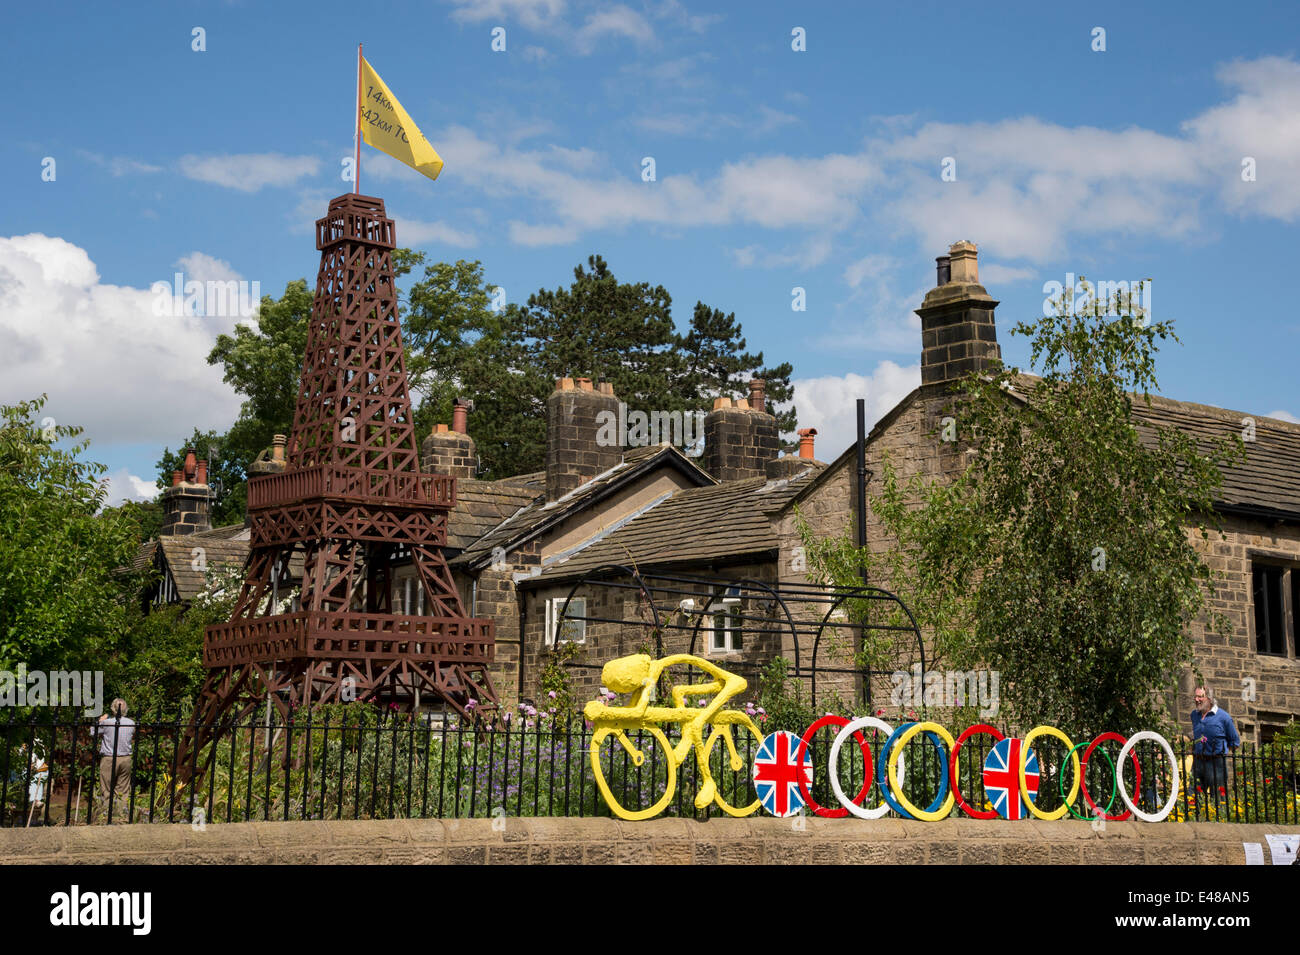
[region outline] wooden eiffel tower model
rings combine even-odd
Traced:
[[[443,554],[448,512],[455,503],[456,481],[451,476],[421,473],[404,361],[391,255],[395,229],[381,199],[349,194],[333,199],[315,228],[321,260],[285,471],[248,479],[250,554],[246,578],[229,623],[207,628],[203,658],[208,671],[187,740],[198,750],[218,724],[242,719],[267,699],[285,716],[294,708],[335,701],[380,700],[403,708],[442,703],[465,717],[495,708],[496,697],[488,672],[494,649],[493,622],[467,618]],[[391,612],[393,561],[409,556],[425,594],[424,616]],[[300,549],[303,564],[300,610],[276,612],[292,555]]]

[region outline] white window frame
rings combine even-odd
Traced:
[[[556,646],[556,630],[567,596],[547,598],[545,602],[545,644],[548,648]],[[586,630],[586,620],[576,620],[571,617],[567,622],[566,629],[576,628],[577,636],[565,638],[562,642],[568,643],[585,644]],[[586,598],[575,596],[569,602],[570,615],[586,616]]]
[[[722,595],[714,597],[705,610],[707,631],[707,647],[710,654],[742,653],[744,640],[744,632],[743,621],[728,621],[732,613],[740,614],[741,600],[738,587],[729,587]],[[715,645],[715,640],[720,629],[722,633],[722,646]]]

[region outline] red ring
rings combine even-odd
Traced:
[[[1116,732],[1107,732],[1096,737],[1084,752],[1080,768],[1080,789],[1089,807],[1095,811],[1097,807],[1094,801],[1088,792],[1086,784],[1086,773],[1088,760],[1094,749],[1100,743],[1108,740],[1117,742],[1122,746],[1127,743],[1127,738]],[[1135,749],[1129,752],[1135,769],[1135,781],[1134,792],[1141,792],[1141,770]],[[1104,815],[1104,819],[1110,821],[1123,821],[1129,818],[1132,814],[1130,810],[1126,809],[1123,813],[1118,815]],[[1122,767],[1115,767],[1116,776],[1122,772]]]
[[[958,758],[962,746],[972,735],[983,734],[994,736],[997,741],[1002,741],[1006,738],[999,730],[988,724],[976,724],[970,726],[957,737],[951,753],[949,766],[950,783],[957,805],[970,816],[977,819],[995,819],[1000,818],[996,811],[976,810],[967,803],[960,791],[958,777]]]
[[[801,765],[813,738],[818,730],[827,726],[847,726],[850,720],[840,716],[827,714],[811,725],[802,737],[795,761],[796,765]],[[809,809],[817,816],[828,818],[841,818],[848,815],[848,809],[842,806],[832,809],[821,806],[812,797],[804,777],[801,772],[798,776],[799,789]],[[858,805],[867,794],[873,783],[874,775],[870,748],[860,729],[854,735],[858,742],[865,761],[865,777],[864,784],[852,801]]]

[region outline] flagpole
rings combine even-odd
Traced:
[[[360,167],[360,155],[361,133],[360,123],[361,107],[362,53],[362,44],[358,43],[357,77],[357,94],[354,141],[355,145],[354,168],[354,193],[359,195]]]

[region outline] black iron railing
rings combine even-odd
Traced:
[[[417,717],[363,703],[330,707],[284,720],[273,714],[215,728],[214,759],[195,756],[190,767],[178,765],[177,743],[187,728],[183,719],[136,724],[128,756],[102,756],[95,726],[111,741],[115,724],[62,716],[18,720],[11,709],[0,727],[0,826],[67,825],[107,822],[187,822],[194,825],[229,821],[502,816],[607,816],[611,814],[597,788],[590,753],[593,729],[586,721],[525,707],[491,726]],[[1181,780],[1170,819],[1300,824],[1300,755],[1295,747],[1244,747],[1223,759],[1223,791],[1197,790],[1198,776],[1209,779],[1213,766],[1194,764],[1185,743],[1174,744]],[[598,752],[601,775],[621,804],[633,811],[659,802],[668,784],[670,754],[646,731],[629,732],[630,745],[646,754],[639,767],[614,735],[606,737]],[[1169,757],[1161,748],[1143,741],[1123,765],[1125,789],[1141,810],[1152,814],[1167,803],[1172,785]],[[901,790],[918,808],[929,808],[949,770],[948,755],[921,736],[906,745]],[[726,803],[742,807],[756,799],[750,775],[758,738],[737,726],[734,741],[744,765],[734,772],[722,741],[703,755]],[[1077,793],[1065,818],[1124,814],[1110,767],[1120,747],[1108,742],[1086,765],[1086,789],[1099,810]],[[994,740],[976,735],[961,747],[957,772],[963,798],[973,812],[989,812],[996,792],[985,791],[981,771]],[[722,814],[716,804],[696,810],[700,755],[692,751],[675,771],[675,791],[663,808],[663,815],[703,819]],[[1050,737],[1034,741],[1041,777],[1034,805],[1047,814],[1063,805],[1060,782],[1066,747]],[[838,807],[828,775],[828,755],[837,727],[825,727],[812,738],[813,800],[826,807]],[[865,779],[862,746],[854,740],[842,748],[838,769],[842,790],[856,796]],[[877,773],[884,738],[867,732],[862,740]],[[878,805],[880,788],[872,786],[863,802]],[[665,729],[670,747],[681,740],[675,726]],[[1064,783],[1067,797],[1075,777],[1067,762]]]

